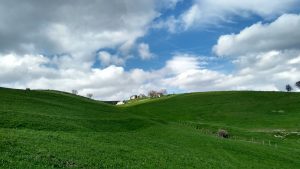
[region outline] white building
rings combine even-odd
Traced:
[[[136,95],[134,95],[130,97],[130,100],[134,100],[138,98],[138,96]]]
[[[119,103],[118,101],[116,105],[122,105],[126,103],[123,101],[119,101]]]

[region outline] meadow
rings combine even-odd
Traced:
[[[79,96],[57,91],[45,90],[30,90],[32,91],[0,88],[0,168],[10,169],[39,168],[186,168],[277,168],[295,169],[300,167],[300,93],[239,91],[194,93],[165,96],[161,98],[135,102],[119,106],[115,106]],[[217,132],[221,129],[228,131],[229,135],[227,139],[218,137]]]

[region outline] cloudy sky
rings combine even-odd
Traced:
[[[166,89],[171,93],[220,90],[266,90],[275,91],[284,90],[286,83],[293,84],[300,79],[300,0],[294,0],[183,0],[73,0],[0,0],[0,86],[14,88],[51,89],[69,91],[76,89],[82,96],[92,92],[96,99],[107,100],[125,99],[133,94],[146,93],[150,90]]]

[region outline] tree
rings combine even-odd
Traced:
[[[77,95],[78,93],[78,91],[73,89],[72,92],[72,94]]]
[[[156,91],[152,90],[148,92],[148,96],[151,98],[156,98],[161,97],[165,95],[167,95],[167,90],[166,89],[162,89],[158,91]]]
[[[157,96],[157,92],[153,90],[152,90],[148,92],[148,96],[151,98],[155,98]]]
[[[145,94],[141,94],[137,97],[140,99],[145,99],[146,97],[146,95]]]
[[[161,89],[158,93],[162,94],[163,95],[167,95],[168,94],[166,89]]]
[[[295,83],[296,87],[298,87],[300,90],[300,81],[299,81]]]
[[[289,92],[293,90],[292,86],[288,84],[287,83],[286,88],[287,92]]]
[[[91,99],[93,96],[93,94],[89,93],[88,92],[87,97]]]

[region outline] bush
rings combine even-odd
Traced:
[[[218,137],[225,138],[229,138],[229,134],[228,131],[221,129],[218,131]]]

